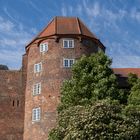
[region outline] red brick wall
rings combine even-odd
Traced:
[[[77,39],[75,39],[75,47],[70,49],[64,49],[62,45],[62,39],[60,39],[58,43],[57,41],[56,43],[54,39],[47,39],[43,42],[47,41],[49,45],[49,51],[43,54],[39,52],[39,47],[35,44],[31,44],[31,45],[28,51],[28,55],[27,76],[27,81],[25,97],[25,111],[24,132],[24,140],[47,140],[49,130],[56,124],[56,109],[59,103],[60,95],[60,88],[62,84],[63,80],[69,78],[71,75],[71,70],[67,68],[63,68],[63,58],[73,58],[77,59],[83,55],[84,54],[88,55],[88,54],[92,53],[97,52],[97,47],[95,46],[85,46]],[[41,109],[41,120],[38,122],[32,122],[32,109],[36,107],[40,107]],[[40,95],[34,96],[32,94],[33,84],[37,83],[41,81],[41,87],[42,87]],[[42,62],[43,67],[42,72],[41,72],[37,74],[34,73],[34,64],[38,63]]]
[[[24,98],[22,90],[22,73],[19,71],[10,71],[0,70],[0,140],[22,140],[23,138],[23,130],[24,112]]]

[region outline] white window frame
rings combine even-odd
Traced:
[[[71,68],[74,63],[75,63],[75,59],[73,59],[63,58],[63,67],[66,68]],[[66,60],[68,63],[68,65],[66,67],[65,62]],[[70,61],[73,61],[73,64],[71,66]]]
[[[63,39],[63,48],[74,48],[74,39]],[[65,43],[66,41],[68,46],[65,46]],[[72,46],[69,44],[72,43]]]
[[[43,52],[47,52],[48,50],[48,42],[44,42],[46,43],[41,43],[39,46],[41,54]]]
[[[37,73],[42,71],[42,63],[40,62],[41,63],[34,64],[34,73]]]
[[[37,83],[33,85],[33,94],[34,96],[37,95],[41,94],[41,82],[39,83]]]
[[[32,121],[37,122],[35,121],[40,121],[41,117],[41,111],[40,107],[36,108],[33,108],[32,111]]]

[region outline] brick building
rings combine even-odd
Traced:
[[[84,25],[80,19],[73,17],[55,17],[47,26],[44,30],[35,37],[26,47],[26,52],[23,56],[22,68],[18,71],[0,70],[0,81],[1,79],[0,89],[0,140],[47,140],[49,130],[56,124],[56,115],[57,117],[56,109],[59,103],[60,99],[60,88],[64,80],[70,78],[71,74],[71,69],[72,64],[84,54],[89,56],[91,53],[95,53],[101,50],[105,51],[105,47],[89,29]],[[120,77],[127,77],[128,72],[133,72],[136,73],[138,69],[135,72],[134,69],[127,69],[122,72],[121,69],[113,69],[117,74],[121,74]]]

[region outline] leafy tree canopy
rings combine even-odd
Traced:
[[[128,76],[128,82],[131,87],[135,84],[137,83],[138,78],[136,74],[130,73]]]
[[[62,96],[61,97],[61,103],[58,109],[58,123],[56,127],[50,132],[49,136],[49,140],[93,140],[97,139],[104,140],[118,140],[122,139],[131,140],[139,140],[140,138],[140,79],[138,79],[136,75],[130,74],[128,79],[131,89],[127,96],[124,94],[123,90],[119,91],[116,79],[116,77],[110,67],[111,61],[104,53],[100,52],[100,53],[95,54],[88,57],[84,56],[79,60],[75,64],[72,69],[72,78],[64,82],[61,92]],[[125,104],[121,104],[124,100],[125,100]]]
[[[0,64],[0,70],[9,70],[8,66]]]
[[[131,86],[130,94],[128,98],[128,104],[136,105],[140,105],[140,79],[138,79],[138,77],[134,74],[130,74],[128,80]]]
[[[54,129],[51,131],[49,140],[100,140],[120,140],[124,139],[131,140],[135,140],[138,138],[138,134],[139,130],[134,121],[124,116],[123,116],[121,112],[122,108],[119,103],[115,101],[105,100],[99,100],[101,101],[96,101],[93,105],[85,107],[83,106],[74,106],[62,111],[59,115],[58,126]]]
[[[79,105],[90,104],[96,101],[97,100],[105,99],[106,98],[117,99],[121,98],[120,95],[119,91],[117,87],[116,77],[113,73],[112,69],[110,68],[111,62],[111,61],[104,53],[100,52],[101,53],[94,54],[88,57],[87,56],[83,56],[80,60],[79,59],[73,67],[72,70],[72,77],[71,79],[64,82],[61,92],[62,95],[61,100],[61,104],[59,108],[65,108],[70,106]]]

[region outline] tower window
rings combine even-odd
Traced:
[[[42,63],[40,62],[41,63],[34,64],[34,73],[40,72],[42,69]]]
[[[73,59],[65,59],[64,57],[63,62],[63,66],[66,68],[72,67],[73,63],[74,65],[75,60]]]
[[[64,39],[63,42],[63,47],[66,48],[74,48],[74,40],[72,39]]]
[[[40,46],[40,52],[47,52],[48,50],[48,42],[44,43],[41,43]]]
[[[39,121],[41,118],[41,112],[40,107],[38,108],[34,108],[32,111],[32,121]]]
[[[37,83],[33,85],[33,95],[37,95],[41,93],[41,83]]]

